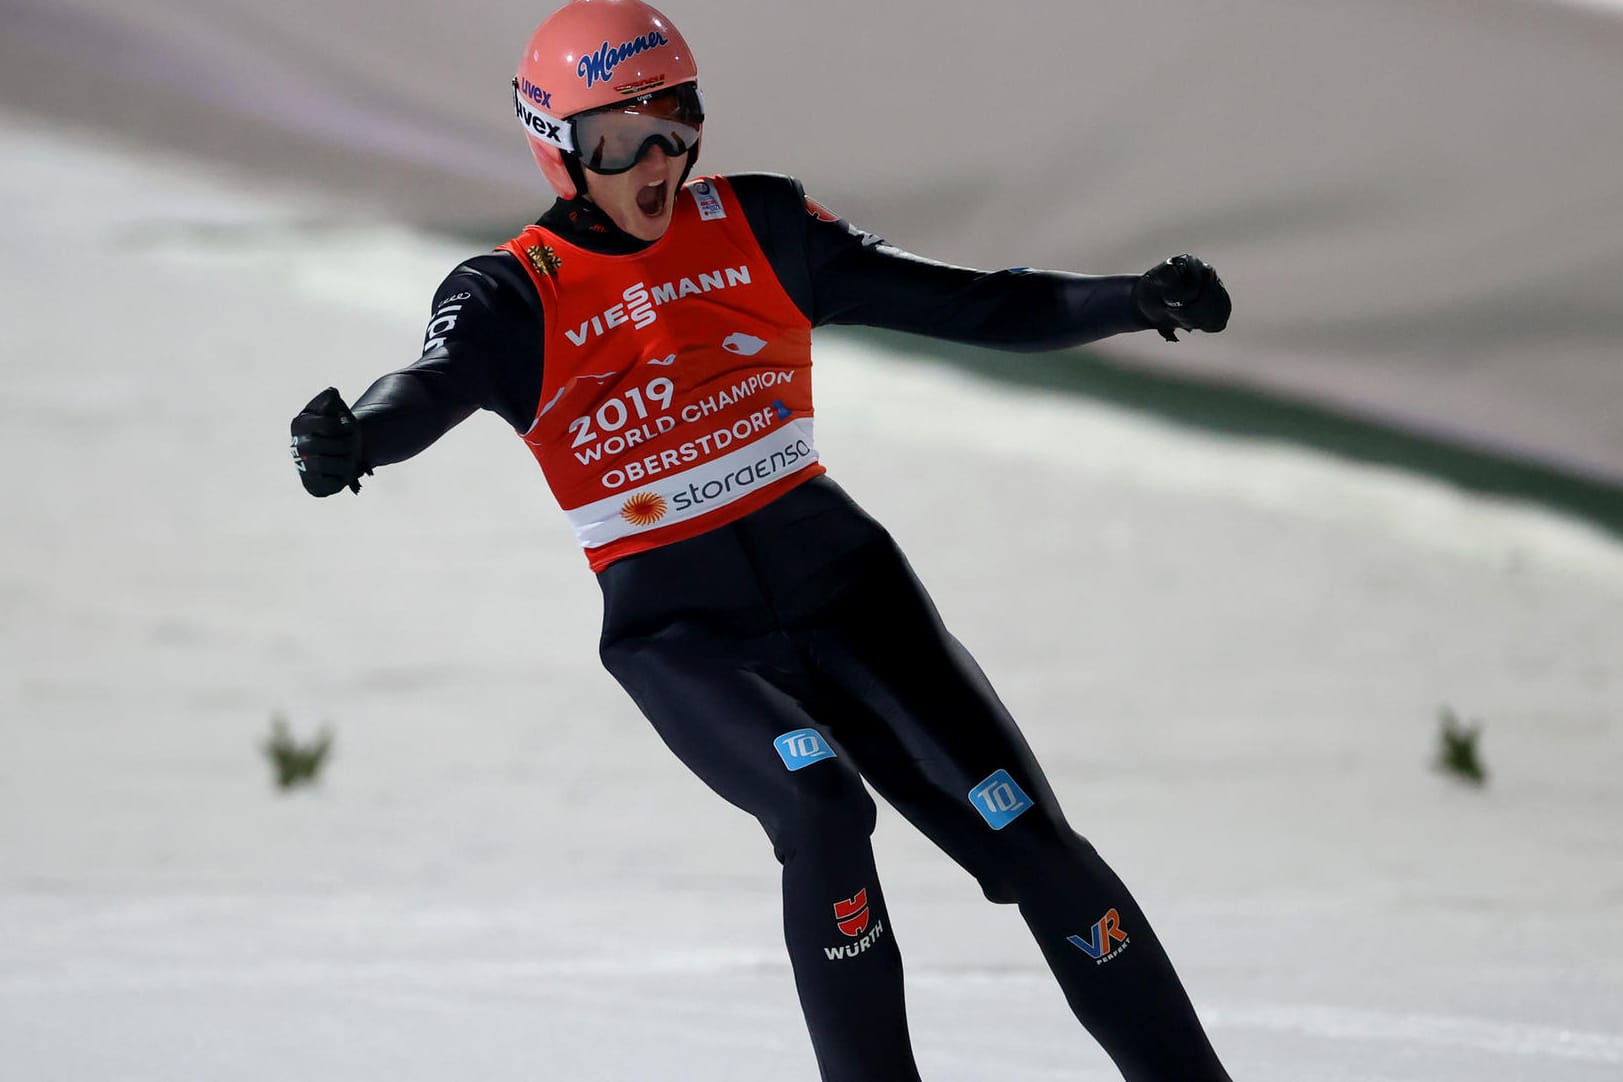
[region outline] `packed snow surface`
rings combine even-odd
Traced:
[[[0,117],[4,354],[0,484],[0,1077],[9,1080],[676,1080],[813,1082],[814,1068],[778,931],[777,868],[760,828],[687,775],[595,661],[597,590],[531,459],[498,419],[478,416],[411,463],[379,471],[359,497],[307,498],[285,451],[289,416],[329,382],[353,399],[375,375],[414,359],[433,287],[465,247],[348,216],[316,195],[254,189],[194,165],[105,149]],[[1556,515],[1282,445],[1210,435],[1093,403],[988,384],[939,365],[829,337],[817,350],[819,448],[833,475],[891,528],[1024,727],[1075,823],[1122,873],[1153,918],[1235,1078],[1247,1082],[1599,1082],[1623,1076],[1623,545]],[[1015,912],[986,904],[973,882],[885,808],[876,836],[924,1076],[934,1082],[1109,1080],[1119,1076],[1068,1013]],[[279,710],[302,735],[333,724],[335,755],[317,789],[278,796],[257,747]],[[1483,722],[1489,785],[1474,791],[1431,770],[1440,708]],[[1087,363],[1057,354],[1010,365]]]

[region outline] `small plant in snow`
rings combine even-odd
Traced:
[[[270,762],[275,772],[275,780],[279,789],[290,790],[316,781],[331,748],[333,735],[330,725],[324,725],[321,731],[309,742],[301,743],[294,737],[284,716],[278,713],[271,718],[271,735],[261,746],[262,752]]]
[[[1465,725],[1450,707],[1444,706],[1439,714],[1440,726],[1438,752],[1435,764],[1436,769],[1461,781],[1478,786],[1485,784],[1487,775],[1479,754],[1478,745],[1482,729],[1481,722]]]

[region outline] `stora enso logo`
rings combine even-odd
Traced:
[[[634,56],[669,44],[669,40],[659,31],[655,30],[614,47],[605,40],[595,53],[582,55],[577,68],[578,77],[586,79],[588,89],[599,81],[607,81],[619,65]]]

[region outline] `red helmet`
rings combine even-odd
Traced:
[[[690,96],[697,102],[697,67],[683,36],[660,11],[640,0],[575,0],[554,12],[536,28],[520,61],[514,83],[516,112],[528,135],[531,151],[544,176],[561,197],[568,199],[578,195],[580,178],[574,116],[622,103],[626,105],[655,92],[691,84]],[[697,144],[677,143],[678,152],[689,152],[696,158]]]

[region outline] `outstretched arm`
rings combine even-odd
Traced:
[[[529,426],[539,395],[543,336],[540,305],[521,268],[503,253],[469,259],[449,275],[437,290],[420,360],[378,379],[355,401],[352,414],[334,388],[317,397],[293,421],[292,453],[306,487],[313,495],[328,495],[347,486],[358,491],[358,477],[374,468],[415,456],[480,407],[494,411],[521,432]]]
[[[1151,325],[1131,300],[1138,276],[1094,276],[1018,268],[986,272],[944,264],[909,253],[878,239],[852,245],[832,235],[835,227],[812,230],[821,243],[811,254],[822,257],[813,275],[818,285],[818,323],[876,326],[960,342],[1014,351],[1040,351],[1080,345],[1117,334],[1148,329]]]
[[[730,178],[748,219],[790,294],[815,325],[844,324],[876,326],[1005,350],[1038,351],[1080,345],[1116,334],[1149,329],[1221,329],[1227,318],[1227,295],[1214,271],[1196,259],[1178,265],[1181,273],[1169,276],[1163,264],[1146,275],[1095,276],[1022,268],[986,271],[949,265],[915,255],[855,227],[806,197],[797,180],[768,174],[751,174]]]
[[[385,375],[370,385],[353,406],[365,448],[364,459],[368,468],[404,461],[425,449],[478,408],[455,368],[444,364],[445,358],[426,358],[408,367]]]

